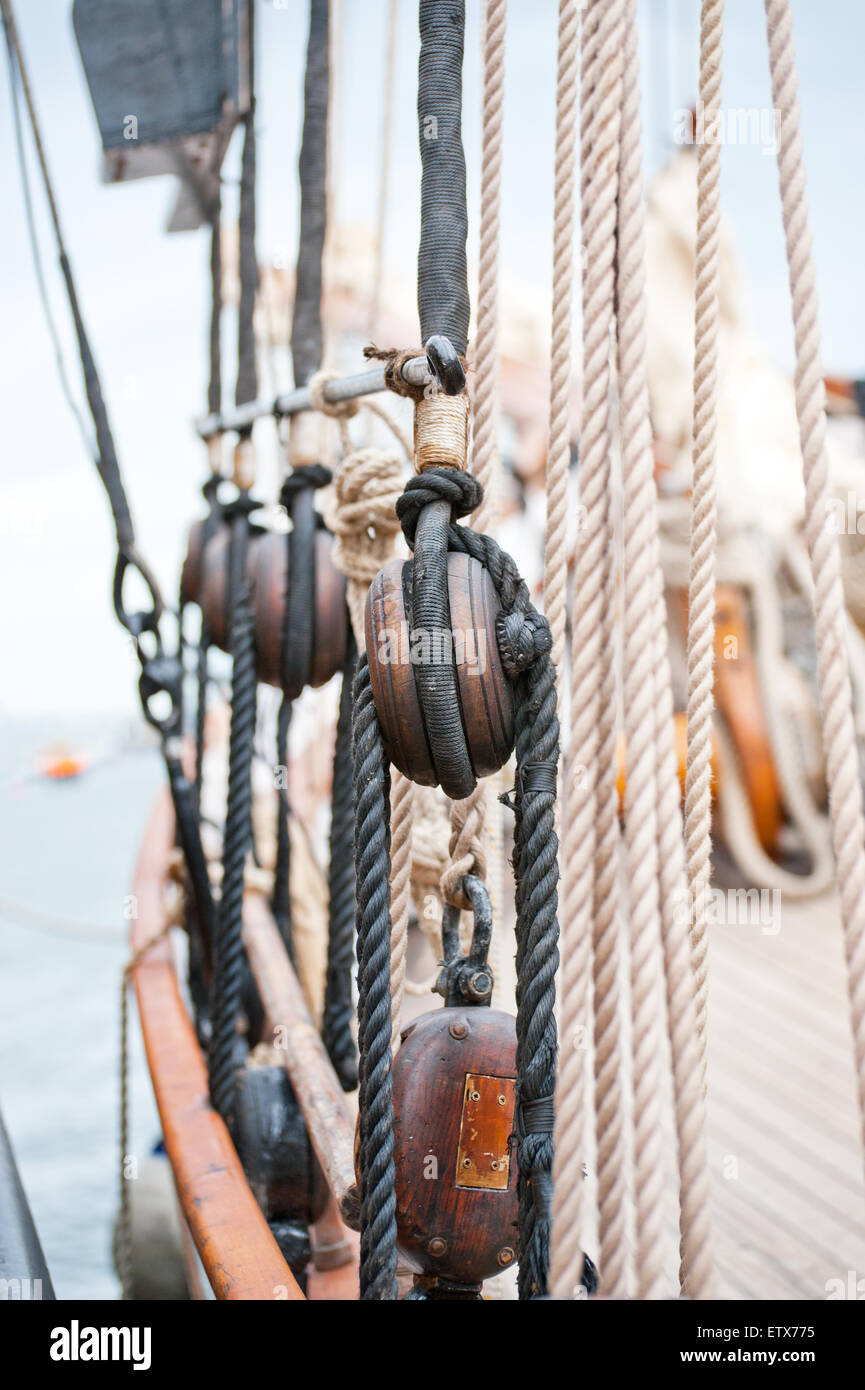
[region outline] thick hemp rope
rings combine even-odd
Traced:
[[[707,941],[706,904],[711,871],[711,747],[713,716],[715,577],[717,544],[717,503],[716,499],[720,250],[720,188],[721,144],[715,129],[720,108],[722,79],[721,68],[724,0],[704,0],[701,6],[699,104],[697,127],[697,215],[693,449],[687,658],[688,664],[687,747],[685,798],[685,826],[690,896],[698,1030],[702,1036],[706,1030],[707,988]]]
[[[576,1297],[583,1268],[581,1213],[584,1148],[586,1039],[588,1023],[587,988],[596,905],[597,820],[601,806],[599,729],[607,555],[612,547],[609,531],[609,346],[613,320],[613,239],[616,215],[617,157],[614,142],[601,147],[600,136],[615,114],[615,99],[598,115],[599,89],[606,71],[614,86],[621,48],[621,14],[594,2],[584,12],[582,35],[582,232],[587,264],[583,279],[583,414],[580,455],[580,524],[576,535],[575,592],[571,648],[570,732],[565,771],[564,864],[564,933],[560,1026],[563,1040],[557,1084],[551,1272],[553,1293],[562,1298]],[[597,948],[604,959],[612,944],[606,939]]]
[[[626,636],[626,708],[637,704],[639,693],[630,689],[641,658],[637,629],[650,650],[646,679],[650,692],[648,728],[642,723],[626,736],[641,758],[648,737],[656,846],[652,858],[658,881],[671,1050],[679,1169],[681,1281],[683,1291],[696,1298],[712,1298],[711,1235],[702,1087],[703,1069],[692,987],[691,955],[688,922],[682,911],[687,900],[679,786],[673,736],[673,702],[668,659],[663,575],[659,563],[658,520],[646,370],[645,220],[643,199],[639,67],[636,0],[626,0],[618,230],[618,308],[620,407],[625,498]],[[628,786],[637,773],[627,766]],[[635,572],[640,574],[639,585],[630,584]],[[638,815],[635,796],[630,812]]]
[[[841,904],[859,1104],[865,1145],[865,834],[846,639],[845,608],[838,543],[829,524],[831,496],[825,438],[825,405],[816,284],[807,203],[791,7],[787,0],[765,0],[773,103],[780,116],[777,156],[792,305],[796,355],[795,391],[805,482],[805,529],[814,587],[820,698],[831,822]]]
[[[565,641],[567,562],[567,499],[571,444],[570,396],[572,372],[572,342],[571,327],[574,263],[577,98],[578,88],[579,10],[577,0],[559,0],[553,234],[553,306],[551,344],[549,421],[546,473],[546,532],[544,558],[544,608],[553,636],[553,658],[561,681]]]

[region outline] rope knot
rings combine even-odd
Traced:
[[[361,403],[358,398],[339,401],[329,401],[325,395],[325,388],[329,382],[338,379],[339,373],[334,371],[320,370],[312,375],[307,383],[307,387],[315,411],[326,416],[339,420],[347,420],[357,414]]]
[[[496,619],[496,634],[502,665],[509,678],[514,679],[529,668],[537,659],[552,652],[552,636],[548,619],[531,607],[524,611],[500,612]]]
[[[308,488],[317,489],[328,485],[332,480],[332,473],[328,468],[320,464],[313,464],[295,468],[283,481],[280,490],[280,505],[290,512],[293,498],[300,492]]]
[[[396,512],[408,544],[412,547],[420,513],[427,504],[439,500],[445,500],[450,503],[452,521],[469,514],[479,506],[483,496],[483,489],[480,483],[472,474],[445,467],[432,467],[408,480],[402,495],[396,503]]]
[[[345,458],[335,477],[334,501],[330,516],[331,528],[337,538],[335,563],[349,578],[370,583],[392,552],[393,541],[399,530],[394,509],[402,487],[402,462],[397,451],[366,447],[355,450]]]

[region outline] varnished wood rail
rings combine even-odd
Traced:
[[[210,1108],[206,1066],[180,990],[168,937],[153,947],[132,973],[147,1058],[165,1143],[183,1214],[216,1297],[225,1300],[303,1300],[304,1296],[283,1257],[246,1180],[239,1158],[222,1119]],[[150,819],[140,853],[134,885],[138,914],[131,927],[132,950],[137,951],[157,935],[164,925],[166,873],[174,836],[174,817],[167,789],[160,797]]]

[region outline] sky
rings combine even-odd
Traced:
[[[79,291],[103,383],[142,547],[171,596],[187,523],[199,511],[206,456],[192,426],[205,401],[208,248],[205,233],[164,234],[174,197],[170,178],[109,186],[101,184],[98,134],[71,27],[71,0],[18,0],[16,10]],[[111,611],[112,534],[106,503],[61,393],[36,290],[21,201],[4,64],[0,81],[0,309],[0,408],[3,424],[0,480],[0,713],[65,714],[96,710],[135,714],[135,661]],[[865,176],[861,152],[865,107],[861,70],[865,41],[865,7],[848,0],[794,0],[806,157],[827,373],[865,376],[865,283],[861,263]],[[501,255],[507,275],[537,289],[539,305],[549,304],[557,11],[554,0],[510,0],[508,21]],[[307,8],[303,0],[258,0],[259,256],[292,264],[296,250],[296,176]],[[387,0],[341,0],[336,137],[337,221],[373,225],[377,200]],[[749,284],[751,321],[776,361],[788,370],[792,363],[791,329],[774,153],[760,141],[724,148],[721,202],[736,231]],[[678,112],[696,99],[699,0],[641,0],[640,13],[648,173],[674,151]],[[400,0],[387,253],[395,272],[410,281],[417,248],[419,164],[415,120],[417,53],[415,0]],[[756,0],[728,0],[725,19],[724,107],[765,113],[771,107],[763,8]],[[470,247],[476,243],[480,132],[480,2],[468,0],[464,94],[464,140],[469,171]],[[73,371],[77,361],[39,189],[39,231],[55,312]],[[237,172],[236,145],[225,163],[227,205]]]

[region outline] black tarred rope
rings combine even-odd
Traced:
[[[351,733],[353,693],[352,689],[357,657],[354,641],[350,640],[342,681],[333,765],[332,802],[329,853],[329,922],[326,982],[322,1029],[323,1041],[344,1090],[353,1090],[358,1084],[357,1052],[351,1028],[353,1009],[351,982],[355,918],[355,874],[353,858],[354,804]]]
[[[355,816],[356,919],[358,968],[359,1116],[359,1155],[361,1206],[360,1291],[363,1300],[396,1300],[397,1247],[391,1052],[390,957],[390,885],[389,768],[373,700],[367,656],[361,656],[353,688],[353,749]]]
[[[237,1024],[241,1006],[245,972],[242,925],[245,858],[251,843],[252,787],[251,776],[256,715],[257,678],[255,668],[254,622],[246,563],[249,499],[241,499],[232,518],[230,554],[231,615],[230,642],[233,658],[227,808],[223,847],[223,877],[214,952],[212,1027],[209,1052],[209,1079],[211,1103],[229,1125],[234,1110]]]
[[[209,1053],[210,1101],[229,1125],[234,1111],[237,1021],[241,1011],[245,976],[245,956],[242,941],[243,890],[246,856],[252,842],[252,792],[251,779],[257,703],[254,614],[247,565],[249,515],[255,504],[244,491],[225,513],[231,521],[228,592],[230,597],[229,645],[233,660],[227,804],[223,848],[223,877],[215,943],[211,1035]],[[239,214],[240,299],[238,313],[238,361],[235,400],[238,405],[255,398],[257,387],[254,328],[254,309],[259,274],[255,249],[255,190],[254,5],[249,1],[249,109],[245,118]]]

